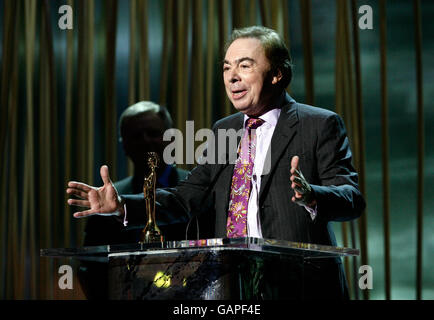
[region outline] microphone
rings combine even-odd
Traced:
[[[208,197],[211,191],[224,169],[228,166],[229,162],[228,156],[226,153],[226,160],[214,177],[213,179],[204,191],[204,195],[200,203],[199,208],[201,208]],[[196,233],[197,240],[199,240],[199,227],[198,218],[199,214],[197,210],[196,212],[190,219],[186,227],[185,236],[186,241],[188,237],[188,230],[191,223],[194,218],[196,218],[197,235]]]

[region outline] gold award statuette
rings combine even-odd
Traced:
[[[148,165],[150,169],[150,173],[144,180],[144,184],[143,189],[146,208],[147,222],[145,227],[142,231],[140,239],[141,244],[142,243],[161,242],[165,241],[156,223],[155,214],[155,200],[156,178],[156,169],[158,166],[159,161],[158,156],[155,152],[148,152]]]

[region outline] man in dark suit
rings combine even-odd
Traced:
[[[143,185],[144,177],[149,174],[149,168],[145,160],[146,152],[156,152],[162,160],[163,151],[167,144],[163,139],[164,132],[172,127],[172,119],[166,108],[149,101],[140,101],[124,110],[120,117],[119,124],[120,141],[123,147],[125,155],[133,162],[133,175],[116,182],[114,186],[119,194],[137,194],[143,192]],[[83,246],[92,246],[128,243],[138,243],[140,236],[140,232],[145,227],[143,223],[135,225],[123,226],[112,216],[93,215],[87,220],[84,237]],[[78,273],[79,279],[88,299],[107,299],[107,263],[82,261]],[[157,169],[157,179],[156,184],[158,188],[175,187],[179,181],[186,178],[188,172],[171,165],[161,163]],[[167,240],[183,240],[186,222],[172,220],[168,223],[159,225]],[[142,215],[145,216],[145,211],[141,210]]]
[[[164,132],[172,128],[173,124],[171,116],[166,108],[150,101],[140,101],[126,108],[121,115],[119,121],[119,140],[122,144],[125,155],[132,161],[134,174],[114,183],[116,189],[119,194],[138,194],[143,192],[143,178],[149,174],[149,168],[145,160],[147,152],[156,152],[161,160],[163,156],[163,152],[167,144],[163,139]],[[119,224],[117,220],[110,216],[94,215],[87,220],[83,246],[89,246],[138,242],[140,230],[145,226],[138,225],[126,228]],[[157,188],[175,187],[180,181],[186,178],[188,172],[172,165],[161,162],[157,169]],[[169,240],[183,240],[182,226],[177,227],[172,224],[162,226]],[[145,214],[142,209],[143,217]]]
[[[214,153],[217,158],[237,159],[236,164],[216,162],[198,165],[176,188],[162,189],[157,192],[157,203],[163,209],[170,208],[172,214],[188,219],[192,214],[207,222],[208,230],[201,238],[250,236],[329,245],[337,245],[330,222],[358,218],[366,205],[358,189],[356,173],[351,163],[351,153],[343,122],[339,116],[329,111],[297,103],[284,91],[291,79],[292,73],[289,52],[276,31],[262,27],[250,27],[234,31],[227,46],[223,67],[223,76],[227,94],[238,113],[218,121],[213,128],[215,134],[232,129],[244,131],[238,150],[219,145]],[[80,205],[91,209],[74,214],[78,218],[99,212],[114,213],[121,219],[125,216],[125,206],[128,212],[128,221],[133,224],[140,221],[133,213],[143,207],[143,196],[119,196],[112,187],[107,167],[103,166],[100,172],[105,185],[97,190],[81,183],[70,182],[67,192],[81,198],[67,200],[70,205]],[[348,298],[345,276],[339,259],[326,259],[311,265],[305,272],[305,298]],[[270,288],[268,298],[286,298],[285,289],[273,293]],[[276,270],[266,270],[267,274],[276,273],[281,275],[286,272],[283,264]],[[276,277],[274,282],[283,281],[285,277]],[[160,219],[165,215],[162,209],[159,214]]]

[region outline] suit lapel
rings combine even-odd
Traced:
[[[289,95],[286,95],[282,110],[275,128],[267,156],[271,156],[270,165],[270,169],[267,174],[261,177],[261,186],[259,196],[259,200],[261,200],[264,188],[269,182],[275,168],[282,154],[295,135],[297,131],[298,115],[295,107],[296,103]],[[225,214],[227,215],[230,193],[231,182],[235,164],[233,163],[228,165],[224,168],[220,177],[219,178],[219,184],[225,188],[221,199],[225,204]],[[227,125],[229,126],[225,129],[232,128],[237,131],[242,128],[243,124],[244,115],[240,113]],[[232,159],[235,153],[235,161],[237,154],[237,150],[229,150],[229,145],[226,145],[226,151],[227,159]],[[237,145],[239,144],[241,137],[237,137]]]
[[[265,188],[269,182],[276,166],[283,153],[296,134],[297,128],[298,118],[295,101],[288,95],[286,96],[287,103],[283,106],[272,137],[270,148],[267,154],[267,157],[271,157],[269,170],[265,171],[268,173],[261,176],[261,184],[259,196],[259,200],[260,202]],[[264,167],[267,165],[267,160],[266,163]]]

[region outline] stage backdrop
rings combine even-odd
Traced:
[[[294,65],[294,79],[288,90],[296,100],[335,111],[343,117],[351,140],[355,165],[360,175],[360,185],[367,201],[367,208],[362,218],[352,223],[334,224],[339,245],[360,248],[360,258],[344,260],[353,299],[434,299],[433,249],[434,201],[434,156],[433,144],[434,132],[433,89],[428,84],[434,80],[434,26],[431,22],[434,12],[434,3],[430,1],[386,0],[165,0],[96,1],[86,0],[0,0],[0,149],[1,155],[0,192],[0,299],[82,299],[83,295],[76,279],[72,290],[58,288],[59,266],[66,263],[75,266],[73,261],[54,261],[39,257],[39,248],[81,246],[85,221],[73,219],[71,210],[66,205],[66,182],[73,179],[100,186],[99,166],[108,164],[113,181],[125,177],[131,170],[118,141],[118,117],[125,108],[139,100],[150,100],[167,106],[174,118],[175,126],[185,133],[185,121],[194,120],[195,129],[208,128],[218,119],[234,112],[224,93],[222,78],[223,45],[233,28],[257,24],[274,28],[281,34],[291,52]],[[370,290],[359,290],[359,268],[362,264],[372,266],[374,287]]]

